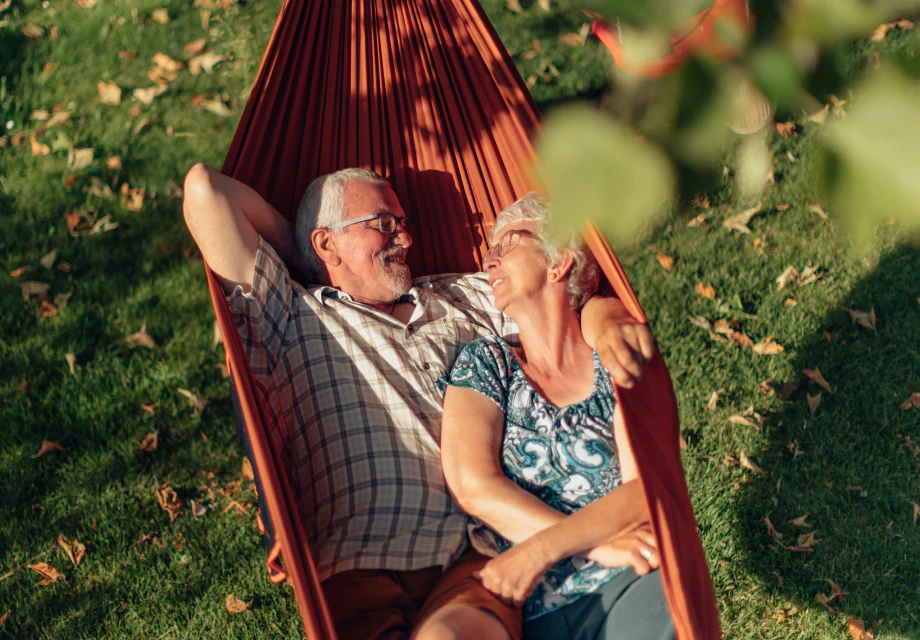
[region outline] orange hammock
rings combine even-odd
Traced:
[[[479,270],[488,232],[498,211],[528,191],[534,154],[530,138],[539,128],[539,115],[519,74],[481,8],[472,0],[285,0],[248,103],[223,166],[223,172],[252,186],[282,213],[292,218],[305,187],[317,176],[346,167],[366,167],[388,177],[405,208],[420,221],[409,259],[415,275]],[[647,366],[641,384],[618,393],[661,552],[665,587],[680,639],[721,637],[714,592],[698,535],[680,461],[676,402],[668,373],[660,356]],[[206,269],[211,296],[222,333],[249,453],[255,468],[271,540],[267,566],[273,582],[291,582],[308,638],[333,639],[335,635],[307,543],[305,516],[292,491],[283,444],[287,432],[310,425],[272,423],[255,401],[250,368],[221,289],[210,269]],[[590,229],[585,234],[613,289],[639,321],[646,318],[619,262],[602,236]]]

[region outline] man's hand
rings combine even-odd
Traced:
[[[632,388],[641,377],[643,365],[654,357],[656,347],[654,338],[647,324],[637,322],[629,313],[621,301],[616,297],[606,298],[595,296],[588,301],[581,312],[581,326],[584,337],[588,344],[597,350],[603,364],[617,385],[624,388]]]
[[[588,558],[608,567],[631,566],[639,576],[645,575],[651,571],[660,568],[660,559],[655,538],[649,525],[645,525],[620,536],[609,542],[595,548],[588,554]]]
[[[486,563],[481,570],[473,574],[476,579],[480,580],[484,587],[507,604],[521,606],[533,591],[540,579],[556,560],[540,541],[539,534],[532,537],[500,554]]]

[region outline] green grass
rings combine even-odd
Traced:
[[[0,581],[0,616],[9,611],[0,638],[232,638],[298,637],[301,626],[291,592],[268,582],[251,485],[240,478],[242,448],[236,438],[220,349],[212,345],[213,314],[176,198],[167,197],[167,186],[197,160],[220,166],[281,3],[252,3],[212,9],[208,30],[189,3],[168,2],[169,25],[149,21],[157,2],[103,1],[91,9],[57,2],[16,1],[0,18],[0,123],[13,122],[0,162],[0,576],[39,554],[68,577],[66,581],[39,588],[37,574],[26,569]],[[901,411],[897,405],[919,388],[920,253],[893,229],[882,229],[869,255],[856,254],[834,227],[807,209],[816,202],[813,169],[817,126],[800,119],[797,137],[775,140],[776,185],[770,188],[748,236],[723,230],[720,221],[743,208],[729,179],[709,196],[708,229],[685,224],[703,210],[681,211],[642,248],[622,256],[673,374],[688,448],[684,455],[688,481],[715,584],[727,638],[845,638],[847,616],[882,623],[880,638],[920,638],[920,536],[913,524],[913,501],[920,502],[918,461],[897,436],[920,440],[920,409]],[[530,2],[516,15],[498,0],[488,0],[485,6],[525,78],[537,77],[531,91],[541,108],[576,97],[598,97],[606,87],[609,58],[596,41],[574,48],[559,39],[586,21],[579,11],[562,9],[546,14]],[[157,51],[184,61],[184,44],[201,37],[227,58],[211,75],[191,76],[185,69],[167,92],[132,116],[130,90],[152,85],[145,75]],[[28,141],[31,112],[60,105],[73,112],[70,121],[38,137],[49,146],[60,133],[78,148],[93,147],[97,160],[87,169],[70,172],[64,150],[33,158]],[[686,316],[741,319],[741,329],[755,341],[772,335],[786,352],[768,357],[712,340]],[[51,283],[51,295],[73,293],[65,310],[55,317],[41,317],[36,303],[24,304],[18,284],[22,279]],[[71,238],[62,215],[88,206],[120,223],[113,232]],[[85,192],[91,177],[148,191],[140,213]],[[173,524],[156,502],[155,486],[169,481],[185,502],[193,499],[210,509],[196,520],[187,506]],[[842,73],[853,74],[876,49],[884,54],[902,43],[894,33],[884,45],[858,44],[837,62]],[[778,291],[774,279],[788,266],[820,266],[819,282]],[[819,389],[801,371],[818,366],[833,388],[811,418],[805,398]],[[55,542],[59,534],[85,542],[87,558],[75,569]],[[97,104],[98,80],[113,80],[126,91],[118,107]],[[191,106],[193,96],[221,96],[234,115],[224,118]],[[769,377],[799,385],[787,401],[759,392],[756,386]],[[751,405],[768,419],[760,432],[726,420]],[[844,309],[870,309],[878,315],[877,333],[852,324]],[[58,27],[57,37],[28,40],[18,29],[27,23]],[[145,322],[158,346],[149,350],[123,342]],[[828,613],[813,598],[831,593],[826,577],[848,592]],[[812,554],[788,552],[797,534],[817,530]],[[228,615],[223,603],[230,592],[254,604],[245,614]],[[72,271],[46,270],[37,261],[54,248]],[[188,389],[210,402],[199,418],[176,388]],[[722,463],[743,451],[763,469],[762,474]],[[68,450],[34,458],[43,439],[58,442]],[[141,451],[140,440],[153,431],[160,435],[156,452]],[[716,300],[701,299],[694,291],[699,281],[716,288]],[[667,273],[654,257],[657,250],[677,259]],[[780,543],[768,537],[765,516],[786,536]],[[715,412],[705,408],[711,393],[724,388]],[[13,149],[9,138],[26,130],[25,148]],[[247,505],[247,517],[225,509],[232,500]],[[798,528],[787,521],[807,513],[811,529]],[[104,158],[121,156],[123,169],[107,169]],[[795,607],[799,612],[780,622],[774,612]],[[76,355],[77,375],[69,374],[66,353]],[[787,445],[796,440],[804,454],[794,458]],[[17,279],[8,274],[23,265],[33,269]],[[561,74],[543,79],[548,60]],[[152,416],[140,406],[160,402]]]

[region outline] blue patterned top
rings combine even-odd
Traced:
[[[590,396],[581,402],[559,408],[542,398],[525,376],[510,346],[498,336],[486,336],[469,343],[460,353],[449,376],[449,385],[472,389],[494,400],[506,417],[500,464],[505,474],[519,485],[558,511],[569,514],[607,494],[622,482],[617,450],[613,434],[614,394],[609,374],[602,366],[596,350],[594,354],[594,387]],[[621,572],[625,567],[608,568],[578,555],[558,563],[549,569],[524,606],[524,620],[530,620],[560,608],[595,590]],[[503,551],[511,547],[511,543],[495,535],[498,550]]]

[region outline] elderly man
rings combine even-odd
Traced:
[[[250,360],[266,421],[286,420],[301,426],[287,441],[293,485],[300,493],[310,544],[336,627],[341,638],[406,638],[417,623],[437,611],[438,629],[425,629],[433,637],[521,637],[520,613],[493,598],[472,576],[481,559],[464,551],[467,519],[449,495],[440,464],[439,439],[442,406],[434,381],[449,370],[461,346],[482,335],[514,336],[515,325],[492,307],[488,278],[483,274],[432,276],[413,281],[405,259],[412,242],[409,219],[386,181],[372,172],[352,168],[319,178],[308,187],[297,214],[295,229],[254,190],[199,163],[186,175],[184,218],[204,257],[222,285]],[[582,321],[585,337],[597,347],[618,384],[631,387],[644,361],[652,356],[654,344],[646,326],[634,323],[616,299],[592,299],[584,309]],[[451,628],[450,606],[473,605],[482,615],[464,619],[464,629]],[[292,281],[287,264],[320,285],[303,289]]]

